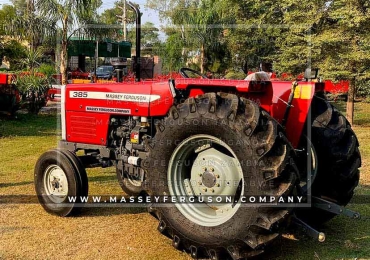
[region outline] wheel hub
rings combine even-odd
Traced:
[[[51,165],[45,170],[44,179],[44,186],[45,194],[49,196],[52,201],[56,203],[63,201],[68,194],[68,182],[67,177],[63,170],[57,165]]]
[[[214,187],[216,184],[216,177],[213,172],[206,170],[202,175],[202,184],[207,187],[210,188]]]
[[[215,137],[207,135],[195,135],[185,140],[179,144],[173,153],[170,160],[168,170],[168,184],[170,195],[177,196],[184,196],[184,195],[206,199],[201,204],[183,203],[176,203],[175,205],[183,215],[191,221],[202,226],[217,226],[226,222],[237,212],[241,204],[240,200],[236,204],[232,202],[226,203],[218,200],[227,197],[234,196],[237,198],[244,194],[243,173],[240,163],[232,150],[226,143]],[[188,161],[192,161],[190,166]],[[207,200],[211,197],[211,201]]]

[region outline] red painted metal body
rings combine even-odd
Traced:
[[[342,80],[336,83],[335,83],[330,80],[326,80],[325,83],[325,92],[333,94],[344,94],[348,93],[349,87],[349,81]]]
[[[94,84],[72,84],[67,86],[66,93],[65,111],[66,117],[67,141],[79,143],[102,145],[107,145],[108,129],[111,115],[126,115],[144,117],[165,116],[174,102],[173,97],[170,90],[168,81],[159,82],[151,81],[144,81],[146,82],[130,83]]]
[[[21,97],[19,92],[15,85],[14,86],[13,82],[15,75],[10,73],[0,73],[0,111],[9,114],[14,115],[15,111],[19,108],[20,100],[21,102]]]
[[[67,85],[65,95],[66,140],[70,142],[100,145],[107,145],[109,123],[113,115],[148,117],[165,117],[174,103],[173,90],[169,81],[145,81],[136,83],[84,84],[75,84]],[[240,80],[193,79],[174,79],[174,87],[178,90],[187,93],[187,97],[197,96],[209,92],[223,92],[234,93],[252,100],[256,102],[281,124],[287,105],[288,98],[292,87],[292,82],[285,81],[255,82]],[[286,128],[286,134],[293,146],[297,148],[315,90],[316,89],[323,89],[323,83],[307,82],[301,81],[296,89]]]

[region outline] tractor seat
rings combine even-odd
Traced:
[[[270,75],[267,73],[263,71],[259,71],[261,72],[257,72],[249,74],[245,79],[245,80],[250,81],[270,81]]]

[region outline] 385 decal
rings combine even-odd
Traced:
[[[88,96],[88,92],[72,91],[70,93],[70,97],[73,98],[87,98]]]

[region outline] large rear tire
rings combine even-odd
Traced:
[[[311,107],[311,140],[317,159],[317,173],[312,185],[311,195],[333,202],[342,206],[346,206],[352,198],[354,194],[354,190],[357,186],[359,182],[359,169],[361,166],[361,158],[359,150],[359,145],[356,136],[349,123],[343,115],[322,96],[314,96]],[[317,226],[326,222],[337,215],[317,208],[311,208],[310,210],[300,210],[300,217],[307,221],[311,225]]]
[[[150,211],[159,218],[158,230],[171,238],[176,249],[181,247],[191,253],[192,258],[205,256],[214,259],[222,259],[226,256],[238,259],[255,255],[263,252],[263,246],[278,236],[278,225],[290,212],[285,208],[273,208],[241,205],[239,197],[244,196],[273,195],[278,196],[291,194],[295,188],[297,177],[297,171],[291,155],[292,149],[277,122],[250,100],[240,99],[236,95],[208,93],[196,98],[190,98],[170,111],[169,117],[156,124],[157,132],[149,147],[149,158],[146,164],[148,177],[145,184],[152,195],[189,196],[193,195],[198,198],[209,195],[233,195],[236,202],[221,206],[210,203],[203,203],[199,206],[178,203],[165,207],[153,204]]]

